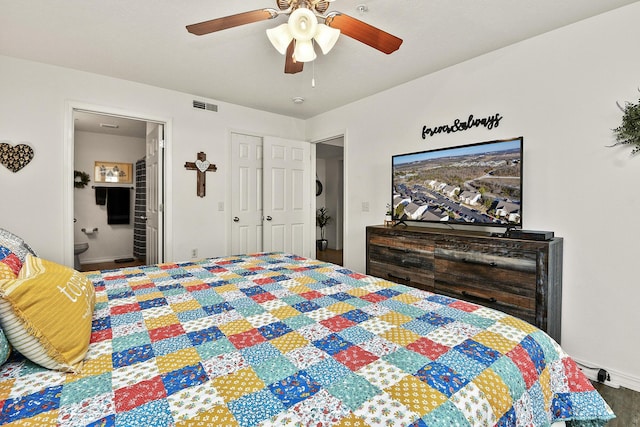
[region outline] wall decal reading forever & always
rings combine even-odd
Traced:
[[[455,119],[453,123],[449,125],[443,125],[432,127],[423,126],[422,133],[422,139],[426,139],[426,137],[441,133],[450,133],[468,130],[477,127],[484,127],[490,130],[498,127],[500,122],[503,118],[498,112],[496,114],[482,118],[475,118],[473,114],[469,115],[468,120]]]

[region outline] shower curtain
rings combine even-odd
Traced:
[[[146,175],[146,163],[145,158],[137,161],[135,165],[136,182],[134,214],[134,228],[133,251],[133,256],[141,260],[146,260]]]

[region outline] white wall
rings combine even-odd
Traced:
[[[0,57],[0,140],[14,144],[26,143],[33,147],[35,154],[33,161],[16,174],[0,166],[0,186],[2,193],[0,213],[0,226],[14,232],[24,238],[40,256],[61,263],[65,261],[63,228],[72,226],[64,224],[63,186],[70,185],[72,178],[64,175],[63,164],[68,153],[64,152],[65,116],[69,103],[105,106],[109,109],[121,109],[144,116],[165,118],[171,121],[172,158],[168,167],[170,175],[173,235],[167,237],[172,241],[171,258],[176,261],[190,259],[190,248],[197,248],[200,257],[226,254],[230,196],[226,191],[229,180],[229,139],[231,130],[300,140],[304,138],[305,123],[301,120],[140,84],[7,57]],[[217,165],[219,171],[207,174],[207,194],[203,199],[196,196],[196,174],[183,168],[186,161],[195,161],[198,151],[205,151],[208,160]],[[218,113],[192,109],[193,98],[219,105]],[[224,204],[225,211],[219,211],[219,202]]]
[[[145,156],[146,147],[144,138],[118,136],[89,132],[75,131],[74,149],[75,169],[89,173],[91,181],[83,188],[74,188],[74,217],[77,221],[74,225],[74,243],[89,242],[89,250],[79,255],[81,264],[110,261],[133,256],[134,204],[135,189],[131,191],[130,224],[108,225],[106,205],[96,205],[95,190],[91,186],[113,186],[113,184],[104,184],[96,183],[93,174],[95,161],[103,161],[127,163],[131,163],[133,168],[132,183],[115,185],[135,188],[135,162]],[[82,228],[89,230],[98,227],[98,232],[91,234],[82,233]]]
[[[576,359],[611,370],[613,380],[640,391],[640,331],[637,305],[640,300],[637,259],[640,224],[637,217],[640,207],[640,156],[631,159],[629,147],[605,148],[614,142],[611,130],[620,123],[621,113],[614,102],[637,101],[640,82],[640,57],[638,47],[640,36],[640,2],[480,57],[316,117],[307,121],[307,138],[315,140],[347,130],[345,150],[347,192],[346,205],[345,265],[361,272],[365,267],[365,226],[382,222],[390,191],[390,156],[394,154],[523,135],[525,144],[523,208],[524,228],[550,230],[564,238],[563,310],[562,346]],[[422,126],[447,124],[471,114],[482,116],[496,113],[505,116],[498,128],[491,130],[482,128],[421,139]],[[370,202],[370,212],[362,212],[362,202]]]

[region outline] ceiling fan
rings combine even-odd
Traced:
[[[281,54],[286,55],[284,73],[293,74],[302,71],[304,62],[313,61],[316,57],[314,46],[314,42],[319,45],[324,54],[328,53],[336,42],[340,33],[359,41],[387,54],[394,52],[399,48],[404,40],[357,19],[337,11],[332,11],[325,14],[332,0],[276,0],[278,9],[267,8],[250,11],[193,24],[186,27],[189,32],[199,36],[247,24],[276,18],[282,15],[289,15],[288,22],[271,29],[267,30],[267,35],[272,44]]]

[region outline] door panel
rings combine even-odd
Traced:
[[[292,247],[291,252],[295,254],[303,254],[305,250],[305,246],[304,244],[306,236],[306,227],[302,224],[293,224],[291,227],[291,233],[292,237],[291,241]]]
[[[266,227],[269,231],[270,234],[267,236],[265,241],[269,241],[270,246],[268,250],[265,247],[265,251],[274,251],[285,252],[287,247],[286,240],[286,229],[284,225],[280,224],[275,224],[269,227]]]
[[[163,194],[164,190],[162,184],[164,179],[162,175],[163,153],[161,146],[161,141],[163,140],[164,126],[161,124],[147,122],[146,149],[146,195],[147,199],[146,208],[146,264],[155,264],[159,262],[163,262],[162,244],[163,238],[162,232],[163,228],[162,226],[163,216],[162,212]]]
[[[305,185],[304,178],[304,171],[300,170],[291,170],[292,180],[292,186],[291,190],[292,196],[292,203],[291,207],[294,212],[300,212],[304,210],[304,205],[305,201],[304,192]]]
[[[231,246],[232,254],[240,254],[260,252],[262,248],[262,213],[263,209],[262,194],[263,153],[262,144],[262,138],[248,135],[232,133],[232,178],[231,182],[232,206],[232,215]]]
[[[285,201],[287,189],[286,188],[287,183],[286,176],[286,170],[282,168],[276,168],[274,167],[270,169],[271,177],[270,176],[271,191],[268,192],[271,194],[271,203],[268,205],[272,213],[276,212],[280,213],[284,211],[286,207],[286,203]]]
[[[307,229],[311,226],[308,222],[310,206],[310,150],[309,143],[270,137],[264,137],[264,166],[265,172],[264,199],[268,204],[264,207],[265,223],[265,234],[264,250],[289,252],[304,256],[309,256],[310,244]]]

